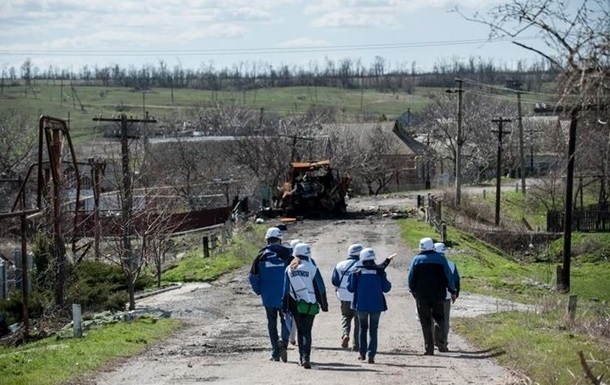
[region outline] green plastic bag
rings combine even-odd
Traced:
[[[320,308],[318,304],[319,303],[309,303],[303,300],[299,300],[297,304],[297,311],[301,314],[305,314],[314,316],[318,314],[320,312]]]

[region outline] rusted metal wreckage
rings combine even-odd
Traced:
[[[281,189],[276,204],[288,214],[299,215],[318,215],[322,214],[335,215],[346,214],[346,202],[345,198],[351,179],[350,175],[340,176],[338,172],[332,168],[330,160],[323,160],[312,162],[291,162],[288,177]]]

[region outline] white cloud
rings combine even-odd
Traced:
[[[246,35],[247,29],[241,26],[233,24],[217,24],[208,26],[204,28],[195,28],[183,31],[183,32],[176,36],[170,39],[180,44],[184,44],[195,41],[213,38],[217,39],[238,38],[244,37]]]
[[[314,27],[327,27],[331,28],[346,27],[368,27],[381,26],[386,27],[396,25],[396,18],[390,13],[385,13],[377,11],[365,11],[361,12],[353,11],[347,12],[335,12],[327,13],[313,20],[311,25]]]

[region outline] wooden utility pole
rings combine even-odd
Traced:
[[[568,159],[566,181],[566,186],[564,210],[564,232],[563,255],[563,264],[561,269],[560,280],[557,284],[557,289],[561,292],[569,292],[570,288],[571,251],[572,216],[574,163],[576,140],[576,132],[579,109],[574,108],[571,112],[571,118],[569,131],[568,148]]]
[[[497,163],[496,188],[496,196],[495,219],[495,225],[499,227],[500,217],[500,208],[501,186],[501,178],[502,170],[501,166],[502,152],[502,141],[504,133],[510,133],[510,131],[503,131],[503,124],[506,123],[511,122],[511,120],[500,117],[500,118],[490,120],[494,123],[498,124],[498,130],[493,130],[491,131],[498,134],[498,140]]]
[[[94,248],[95,260],[101,260],[100,248],[101,232],[99,205],[100,207],[101,185],[101,176],[105,173],[106,162],[98,159],[90,159],[91,171],[93,184],[94,202]]]
[[[132,221],[133,213],[132,214],[133,198],[132,177],[130,167],[129,142],[129,126],[133,123],[156,123],[156,120],[144,118],[142,119],[128,119],[126,114],[121,114],[120,118],[94,118],[93,121],[110,121],[120,123],[121,129],[122,178],[122,194],[123,198],[121,207],[122,237],[122,253],[121,257],[123,262],[130,267],[126,269],[130,274],[128,281],[130,300],[130,310],[134,310],[135,303],[133,287],[134,283],[131,274],[131,267],[134,263],[131,246],[131,239],[133,220]]]
[[[522,117],[521,91],[518,91],[517,94],[518,119],[519,137],[520,163],[520,173],[522,194],[526,194],[525,164],[524,145],[524,137]]]
[[[29,336],[29,282],[28,262],[27,253],[27,239],[26,232],[27,228],[26,207],[25,191],[21,197],[20,201],[21,201],[20,229],[21,235],[21,270],[22,292],[22,307],[23,325],[24,335]],[[20,186],[22,183],[21,177],[19,178]]]
[[[461,202],[461,159],[462,147],[464,142],[462,132],[462,116],[463,94],[464,91],[462,87],[463,83],[463,79],[457,78],[455,79],[459,88],[446,90],[449,93],[458,93],[457,127],[455,162],[455,205],[459,206]]]

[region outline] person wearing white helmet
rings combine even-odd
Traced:
[[[442,331],[445,327],[444,312],[444,303],[447,290],[451,295],[451,300],[455,302],[456,292],[451,271],[446,259],[434,250],[434,242],[431,237],[421,238],[419,245],[419,253],[412,259],[407,280],[409,290],[415,298],[420,322],[424,339],[425,350],[424,355],[434,355],[434,345],[433,322],[437,323]],[[445,346],[444,335],[437,336],[437,344]]]
[[[249,281],[254,292],[261,297],[266,313],[268,331],[272,349],[271,360],[287,362],[287,345],[289,337],[289,332],[285,326],[284,316],[282,312],[282,305],[284,278],[284,272],[286,267],[292,259],[291,249],[282,245],[282,231],[276,227],[271,227],[267,231],[265,236],[267,243],[259,252],[252,264],[249,275]],[[278,335],[278,316],[280,321],[281,339]]]
[[[445,322],[444,329],[441,329],[440,325],[436,322],[434,329],[435,344],[438,348],[440,352],[448,352],[448,335],[450,327],[450,313],[452,301],[451,293],[447,290],[444,305],[444,320]],[[456,291],[455,295],[456,299],[459,297],[460,285],[460,275],[454,262],[446,258],[447,248],[445,244],[441,242],[436,242],[434,246],[435,251],[445,257],[451,271]],[[437,336],[440,335],[444,336],[440,340],[445,342],[441,344]]]
[[[353,294],[352,308],[357,312],[359,323],[359,360],[364,360],[368,354],[368,363],[374,364],[377,351],[378,341],[378,330],[381,313],[387,310],[387,305],[384,294],[391,290],[391,284],[387,277],[386,270],[375,263],[376,256],[373,248],[364,248],[360,253],[360,265],[353,273],[349,275],[347,290]]]
[[[361,244],[351,244],[348,249],[347,258],[336,265],[332,272],[331,282],[335,288],[336,294],[340,302],[342,321],[342,326],[341,347],[345,349],[349,346],[352,319],[354,324],[353,331],[353,350],[358,351],[359,322],[355,312],[351,305],[354,295],[347,290],[348,278],[351,273],[359,266],[359,257],[363,247]]]
[[[294,259],[285,270],[285,278],[283,294],[283,312],[290,312],[296,321],[297,329],[298,347],[301,365],[306,369],[311,369],[311,363],[312,329],[315,316],[320,310],[327,313],[328,307],[325,285],[319,270],[313,262],[310,245],[303,243],[298,243],[293,250]]]

